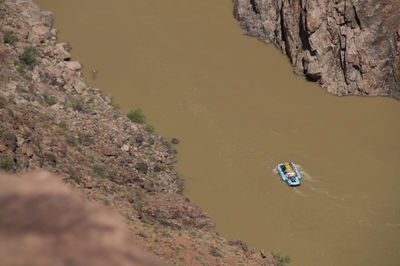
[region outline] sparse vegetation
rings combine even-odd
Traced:
[[[108,175],[107,175],[110,180],[111,178],[111,180],[117,177],[118,175],[118,171],[115,169],[111,170],[109,170],[108,173]]]
[[[152,134],[155,130],[153,125],[149,124],[148,123],[144,129],[149,132],[152,132]]]
[[[65,129],[67,128],[67,122],[63,120],[63,121],[60,122],[59,127]]]
[[[145,117],[142,113],[142,111],[141,109],[137,109],[133,111],[132,111],[127,114],[127,116],[131,121],[136,123],[143,124],[145,121]]]
[[[31,46],[31,47],[26,48],[23,53],[19,56],[20,61],[26,66],[27,66],[32,69],[38,63],[37,61],[37,57],[41,55],[40,54],[37,50],[36,48]]]
[[[95,164],[92,168],[92,173],[96,176],[103,177],[101,178],[106,178],[106,174],[105,169],[102,165],[98,164]]]
[[[58,102],[56,98],[54,96],[50,96],[47,90],[46,92],[44,92],[42,96],[43,96],[43,98],[48,105],[51,106],[57,103]]]
[[[75,174],[70,177],[78,184],[82,183],[81,182],[81,177],[78,175]]]
[[[31,76],[26,73],[26,69],[29,68],[31,71],[38,62],[37,61],[37,57],[41,55],[40,54],[35,47],[29,47],[24,50],[24,51],[19,57],[19,61],[15,61],[15,65],[17,69],[17,72],[23,77],[28,80],[31,80]]]
[[[166,171],[167,167],[165,164],[157,164],[154,169],[156,172],[159,171],[157,172],[162,171]]]
[[[13,169],[14,168],[14,164],[13,161],[8,154],[5,154],[1,156],[0,161],[0,168],[6,171],[9,171]]]
[[[72,144],[75,145],[76,143],[76,137],[72,134],[66,134],[66,141],[68,144]]]
[[[18,39],[16,35],[13,31],[7,31],[4,36],[4,43],[7,43],[13,45],[17,42],[18,42]]]
[[[291,260],[289,256],[282,256],[278,253],[272,253],[273,256],[276,261],[277,265],[278,266],[284,266],[290,263]]]
[[[221,253],[219,251],[216,247],[212,246],[209,248],[209,253],[213,256],[218,257],[222,257]]]
[[[88,146],[94,143],[94,138],[92,136],[82,133],[78,133],[79,142],[84,145]]]
[[[85,111],[86,109],[85,99],[84,98],[80,96],[75,97],[69,96],[68,99],[73,110],[80,112]]]

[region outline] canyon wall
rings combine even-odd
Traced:
[[[400,99],[400,0],[394,0],[261,0],[234,0],[234,15],[240,22],[242,27],[246,29],[250,36],[254,36],[267,43],[272,43],[288,56],[296,74],[305,75],[308,79],[316,81],[330,93],[336,95],[388,96]]]

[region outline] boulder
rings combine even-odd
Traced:
[[[69,61],[71,62],[67,62],[66,65],[68,69],[75,71],[79,70],[83,67],[82,66],[78,61]]]
[[[116,156],[117,154],[117,153],[116,149],[115,149],[109,146],[105,145],[101,148],[101,153],[106,156]]]

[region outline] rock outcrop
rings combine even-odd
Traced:
[[[308,79],[316,81],[330,93],[341,96],[350,95],[388,96],[400,99],[400,1],[395,0],[262,0],[234,0],[234,15],[251,36],[255,36],[267,43],[274,43],[282,52],[288,56],[296,74],[305,75]]]

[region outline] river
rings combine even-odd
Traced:
[[[84,0],[35,0],[44,9],[54,12],[60,40],[71,44],[73,58],[84,64],[83,73],[88,84],[111,93],[124,112],[140,107],[159,135],[179,138],[177,170],[185,180],[185,195],[208,212],[217,225],[217,231],[229,240],[241,239],[253,247],[277,252],[291,257],[293,265],[307,266],[336,265],[400,265],[400,102],[387,98],[337,97],[328,94],[319,86],[293,74],[287,58],[273,47],[246,36],[233,17],[231,0],[175,0],[171,1],[159,0]],[[277,162],[293,161],[301,166],[303,177],[301,187],[290,188],[282,182],[274,170]],[[97,69],[96,79],[90,72]]]

